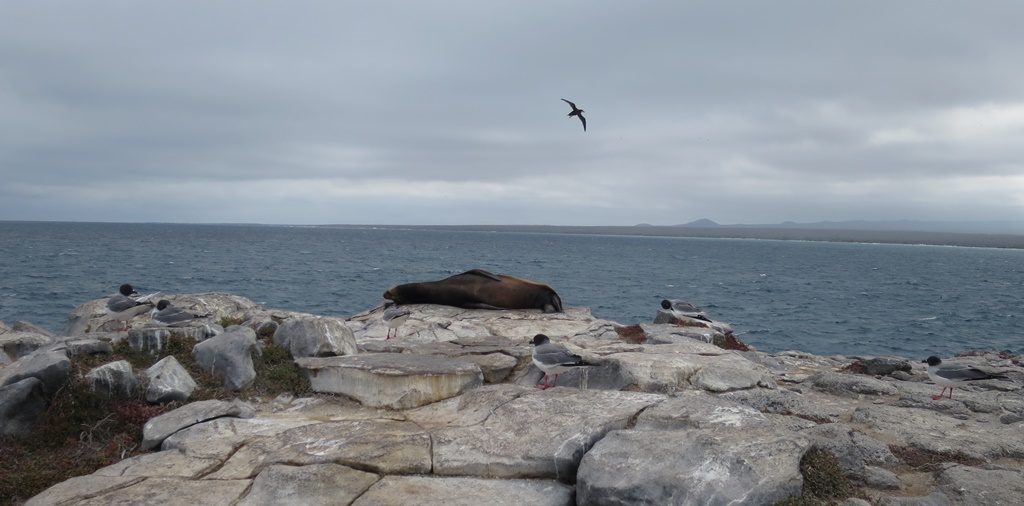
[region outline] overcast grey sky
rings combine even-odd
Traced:
[[[256,2],[41,1],[0,3],[0,220],[41,220],[397,224],[676,224],[707,217],[722,223],[876,219],[958,220],[1024,220],[1024,2],[763,2],[604,1]],[[586,110],[588,133],[571,117],[563,96]]]

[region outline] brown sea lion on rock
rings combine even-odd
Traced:
[[[385,291],[383,297],[393,301],[397,304],[438,304],[470,309],[541,309],[546,313],[563,312],[560,298],[554,290],[546,285],[506,275],[496,275],[480,269],[475,269],[437,281],[421,282],[398,285]]]

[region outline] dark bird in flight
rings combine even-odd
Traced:
[[[568,104],[572,107],[572,111],[568,115],[569,117],[576,116],[579,118],[582,124],[584,131],[586,131],[586,119],[582,114],[585,110],[580,109],[572,102],[563,98],[562,100]]]

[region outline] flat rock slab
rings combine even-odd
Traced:
[[[772,423],[766,415],[748,406],[701,391],[686,391],[644,411],[637,418],[635,429],[669,430],[695,428],[743,429],[768,426]]]
[[[936,479],[940,489],[956,504],[1005,506],[1018,505],[1024,501],[1024,474],[1020,470],[1000,469],[983,469],[956,464],[947,464],[937,475]]]
[[[350,504],[381,478],[377,475],[353,469],[338,464],[327,463],[302,466],[274,465],[267,467],[254,479],[250,491],[238,505],[243,506],[314,506],[345,505]],[[421,501],[412,500],[390,504],[422,504]]]
[[[610,430],[624,428],[640,410],[664,400],[664,396],[644,393],[596,390],[579,390],[558,387],[543,391],[519,387],[524,393],[497,407],[479,424],[433,431],[434,474],[447,475],[512,478],[534,478],[557,479],[565,483],[574,483],[579,461],[590,447]],[[468,409],[468,416],[478,417],[477,409]]]
[[[799,471],[799,461],[809,444],[807,440],[787,431],[767,430],[731,431],[726,434],[713,430],[691,430],[674,431],[622,430],[611,432],[584,456],[579,467],[577,490],[578,504],[681,504],[692,505],[771,504],[790,496],[800,495],[803,481]]]
[[[99,476],[121,477],[126,476],[192,478],[202,475],[220,465],[222,461],[218,459],[196,458],[188,456],[176,450],[145,454],[126,459],[98,470],[92,474]]]
[[[325,463],[336,463],[377,473],[396,474],[429,473],[431,469],[431,437],[414,423],[389,420],[357,420],[320,423],[293,428],[275,435],[251,440],[243,446],[216,472],[206,477],[214,480],[248,478],[254,476],[270,465],[284,463],[295,465],[305,465]]]
[[[143,440],[140,446],[144,449],[149,449],[159,446],[164,439],[178,431],[204,421],[225,416],[244,418],[250,418],[255,415],[255,411],[249,404],[236,400],[231,402],[218,400],[205,400],[191,403],[151,419],[143,426]]]
[[[541,480],[499,480],[457,477],[397,476],[387,476],[375,484],[355,502],[352,506],[379,506],[403,504],[415,504],[421,506],[515,506],[521,505],[542,506],[567,506],[575,504],[573,488],[555,481]]]
[[[160,478],[151,478],[130,486],[112,491],[84,501],[74,503],[78,506],[140,506],[144,505],[165,506],[228,505],[237,500],[250,485],[251,480],[225,480],[221,481],[209,480],[187,480]]]
[[[25,506],[38,506],[69,505],[78,504],[82,501],[118,489],[133,485],[145,479],[141,477],[113,477],[93,475],[88,475],[71,478],[52,486],[25,502]]]
[[[479,366],[473,362],[433,355],[374,353],[337,357],[316,357],[297,359],[296,363],[308,373],[313,391],[342,394],[355,399],[365,405],[401,409],[416,407],[451,397],[482,384],[483,376]]]

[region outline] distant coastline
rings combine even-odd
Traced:
[[[565,226],[543,225],[322,225],[329,227],[459,231],[596,235],[613,235],[655,237],[723,238],[870,243],[974,247],[1024,249],[1024,235],[979,233],[915,231],[755,227],[730,226],[726,227],[682,226]]]

